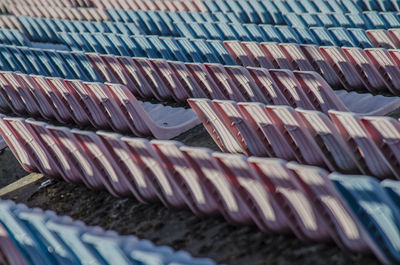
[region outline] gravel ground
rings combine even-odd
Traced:
[[[178,250],[182,249],[188,251],[195,256],[212,258],[219,263],[230,264],[252,264],[256,265],[267,264],[362,264],[380,264],[373,255],[352,253],[339,249],[333,244],[319,244],[303,242],[290,235],[270,235],[259,231],[255,226],[235,226],[228,223],[219,217],[200,218],[185,210],[169,209],[160,204],[144,205],[130,198],[116,198],[104,191],[93,191],[83,186],[71,184],[55,179],[49,183],[45,177],[33,174],[24,182],[14,184],[13,191],[6,193],[0,189],[0,197],[24,203],[31,207],[38,207],[55,211],[61,215],[69,215],[90,225],[98,225],[106,229],[111,229],[123,234],[133,234],[141,238],[149,239],[159,245],[168,245]],[[8,149],[0,155],[0,188],[16,179],[26,175]],[[176,139],[189,145],[200,146],[219,150],[202,127],[199,126],[187,133],[182,135]],[[47,186],[41,185],[47,182]]]

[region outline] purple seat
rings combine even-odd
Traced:
[[[297,70],[304,71],[315,71],[314,68],[309,61],[303,52],[298,44],[297,44],[281,43],[283,44],[279,44],[279,46],[288,59],[291,60],[292,64],[293,64],[295,69]]]
[[[364,84],[362,81],[362,79],[356,70],[356,68],[347,59],[341,48],[337,47],[320,47],[320,51],[327,61],[335,71],[341,82],[343,87],[347,90],[364,90]]]
[[[374,46],[375,47],[385,48],[387,49],[398,48],[392,40],[388,34],[386,30],[378,29],[375,29],[371,30],[366,30],[366,34]]]
[[[396,172],[384,157],[382,153],[362,126],[360,120],[360,116],[347,112],[329,111],[329,115],[340,133],[361,164],[365,173],[380,177],[381,178],[391,177]]]

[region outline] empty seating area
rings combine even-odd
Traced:
[[[147,207],[157,203],[171,211],[182,209],[203,218],[222,216],[224,220],[237,226],[254,226],[268,235],[289,233],[300,240],[319,243],[333,242],[339,247],[353,252],[372,253],[382,264],[400,264],[400,258],[400,0],[34,0],[0,0],[0,149],[9,148],[24,170],[65,183],[108,194],[121,199],[132,198]],[[53,212],[35,209],[0,198],[0,264],[12,265],[75,264],[196,264],[203,265],[225,263],[192,256],[185,240],[176,240],[171,247],[186,249],[182,252],[155,245],[149,241],[90,226]],[[199,248],[201,256],[210,257],[208,248]]]
[[[176,142],[166,141],[149,141],[142,139],[126,137],[112,133],[82,131],[49,125],[41,122],[2,116],[0,120],[2,134],[8,143],[27,170],[39,171],[50,177],[61,176],[68,182],[81,182],[93,189],[105,189],[117,196],[133,196],[140,201],[147,202],[158,200],[170,207],[187,208],[199,216],[218,213],[231,222],[239,224],[254,224],[260,229],[266,232],[281,232],[289,230],[299,238],[318,242],[332,240],[338,244],[354,251],[370,250],[378,256],[382,255],[389,263],[396,262],[397,251],[394,242],[386,239],[400,236],[400,228],[397,222],[400,212],[396,202],[399,198],[399,182],[386,180],[381,183],[371,177],[331,174],[320,168],[300,165],[296,163],[277,159],[260,158],[214,152],[207,149],[184,146]],[[372,221],[383,214],[389,227],[376,224]],[[3,211],[10,209],[9,205],[2,203],[0,221],[7,225],[10,221],[3,222]],[[385,210],[369,211],[376,204],[385,205]],[[6,214],[18,212],[12,208]],[[103,244],[100,236],[98,244]],[[19,219],[26,215],[18,214]],[[281,190],[277,194],[274,190]],[[51,225],[48,229],[53,230]]]
[[[121,236],[112,231],[105,231],[99,227],[90,227],[67,216],[57,216],[54,212],[28,208],[24,205],[8,201],[0,200],[0,244],[3,254],[15,263],[11,264],[27,265],[32,264],[36,265],[73,264],[84,264],[89,262],[93,264],[126,264],[155,264],[154,261],[166,264],[176,264],[215,265],[216,263],[208,259],[193,258],[186,251],[175,252],[171,248],[163,246],[159,247],[146,240],[141,240],[133,236]],[[5,236],[11,236],[11,240]],[[18,253],[17,249],[22,250]]]

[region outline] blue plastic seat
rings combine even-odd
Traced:
[[[6,44],[8,45],[12,44],[12,40],[10,40],[10,38],[4,34],[7,29],[3,30],[5,29],[1,29],[0,32],[0,43],[2,44]]]
[[[361,13],[363,10],[352,1],[350,1],[344,0],[346,1],[341,1],[342,7],[343,7],[347,10],[344,11],[347,13]]]
[[[77,32],[81,33],[88,32],[89,32],[85,26],[81,21],[71,21],[71,22],[73,25],[77,30]]]
[[[294,27],[308,28],[309,23],[311,22],[311,25],[317,25],[319,24],[315,21],[305,21],[302,16],[304,14],[300,15],[295,13],[286,13],[284,17],[284,19],[287,25]],[[310,20],[313,20],[312,16],[310,15],[307,17],[312,19]]]
[[[191,17],[192,17],[194,22],[203,23],[203,22],[207,22],[208,20],[204,18],[203,14],[199,12],[186,12],[189,13]],[[207,13],[208,14],[210,15],[211,14]]]
[[[251,40],[258,42],[263,42],[267,41],[267,38],[266,38],[264,33],[260,30],[259,26],[254,24],[243,24],[243,25],[247,30],[248,31],[251,38]]]
[[[22,26],[24,31],[28,36],[28,37],[30,40],[39,41],[47,41],[43,39],[43,33],[38,32],[39,29],[32,24],[30,18],[24,16],[20,16],[19,18],[18,16],[18,20]]]
[[[393,12],[398,11],[398,8],[397,10],[395,4],[396,0],[392,1],[388,0],[377,0],[377,1],[380,6],[382,11],[385,12]]]
[[[233,57],[231,55],[227,50],[221,41],[217,40],[207,40],[207,41],[209,45],[210,49],[212,49],[214,53],[219,59],[220,62],[225,65],[235,65],[237,64]]]
[[[116,9],[106,9],[106,12],[109,17],[110,17],[111,21],[118,22],[123,22],[123,20],[119,14]],[[126,20],[125,22],[127,22]]]
[[[146,55],[146,57],[151,58],[162,58],[161,54],[157,51],[157,50],[148,40],[145,36],[133,36],[131,37],[132,41],[136,42],[140,48]]]
[[[305,10],[304,12],[311,13],[326,12],[330,12],[325,10],[320,10],[316,2],[321,2],[323,1],[318,1],[304,0],[300,0],[301,5],[302,5]]]
[[[222,0],[214,0],[216,4],[217,4],[219,8],[222,13],[233,12],[230,6],[227,2],[228,1]]]
[[[56,74],[55,76],[61,77],[67,79],[75,79],[81,75],[77,74],[79,70],[79,68],[75,69],[73,69],[71,65],[68,63],[70,60],[67,63],[66,61],[58,52],[51,50],[45,50],[44,49],[43,54],[49,58],[51,63],[48,65],[53,65],[55,69],[54,68],[55,72],[52,74]],[[42,58],[43,61],[46,58]]]
[[[17,63],[14,64],[15,59],[12,56],[8,51],[4,45],[0,45],[0,69],[4,71],[14,71],[15,66],[13,66]]]
[[[131,56],[126,45],[123,42],[119,36],[115,34],[104,34],[104,37],[108,39],[113,45],[114,46],[116,51],[117,51],[117,55],[126,56]]]
[[[118,28],[116,27],[116,23],[125,23],[123,22],[117,22],[108,21],[104,22],[104,23],[108,30],[106,31],[110,33],[116,34],[120,32]],[[130,21],[129,23],[131,23]]]
[[[129,56],[136,57],[146,57],[146,53],[143,50],[130,36],[120,35],[119,37],[121,41],[121,43],[125,45],[129,54]]]
[[[357,218],[358,225],[362,226],[369,241],[374,246],[371,246],[376,255],[384,259],[386,264],[397,264],[400,259],[400,226],[398,222],[400,215],[398,208],[393,202],[390,197],[380,185],[378,181],[370,177],[353,176],[344,176],[334,173],[329,176],[336,189],[346,202],[346,204]]]
[[[103,81],[88,59],[83,52],[72,52],[71,53],[75,60],[80,66],[75,72],[78,72],[78,70],[84,72],[87,77],[86,79],[80,79],[82,80],[96,82],[101,82]],[[72,66],[71,68],[75,70]]]
[[[182,49],[175,40],[174,38],[166,37],[160,37],[160,40],[163,41],[164,45],[168,48],[174,57],[174,59],[172,60],[186,62],[190,61],[189,59],[182,50]]]
[[[359,43],[355,42],[353,38],[351,36],[346,29],[340,27],[338,28],[332,28],[328,29],[328,30],[334,38],[336,42],[339,46],[352,47],[358,47],[359,45]]]
[[[385,22],[387,26],[387,28],[400,28],[400,20],[398,16],[396,16],[394,12],[381,12],[380,14],[382,18]]]
[[[204,29],[203,23],[193,22],[192,23],[188,23],[188,25],[191,29],[191,30],[194,34],[196,39],[197,38],[204,39],[208,39],[212,38],[212,37],[205,28]]]
[[[161,33],[159,29],[155,23],[147,13],[148,12],[142,11],[137,11],[137,13],[140,18],[146,26],[148,30],[147,33],[147,34],[156,35],[160,35]]]
[[[317,15],[320,22],[321,22],[321,26],[328,28],[335,27],[339,27],[339,25],[334,16],[333,16],[330,14],[320,13]]]
[[[356,13],[349,13],[351,14],[346,14],[349,19],[353,24],[355,28],[359,28],[366,29],[371,28],[371,26],[368,20],[366,20],[366,19],[362,13],[354,14]]]
[[[372,29],[387,29],[388,27],[388,25],[381,15],[379,13],[371,11],[372,12],[364,12],[364,16],[368,22],[368,24],[372,26]]]
[[[303,20],[305,23],[305,28],[314,27],[319,27],[323,26],[323,25],[318,16],[319,15],[313,14],[304,13],[300,15],[299,15]]]
[[[210,37],[210,39],[217,40],[223,40],[223,35],[220,30],[216,27],[216,23],[204,22],[206,23],[202,23],[203,28],[205,29]]]
[[[196,22],[192,15],[190,15],[192,14],[186,11],[180,11],[179,13],[180,17],[184,20],[182,21],[186,23]]]
[[[36,71],[25,57],[21,50],[16,46],[10,45],[8,46],[7,47],[8,51],[11,53],[16,60],[17,64],[17,67],[21,69],[18,71],[24,72],[22,73],[35,74],[36,72]]]
[[[287,0],[286,2],[295,13],[304,13],[308,12],[306,10],[300,1],[294,0]]]
[[[333,13],[332,16],[340,27],[348,28],[352,28],[356,27],[354,25],[348,17],[343,13]]]
[[[203,21],[201,22],[212,22],[216,21],[217,18],[215,17],[213,13],[206,13],[196,12],[192,12],[194,13],[200,17],[201,16]],[[192,14],[192,15],[195,19],[195,15]]]
[[[245,41],[252,41],[251,35],[250,34],[247,29],[243,26],[243,24],[230,23],[229,25],[234,33],[235,31],[237,38],[238,36],[238,40]]]
[[[313,34],[311,34],[310,30],[306,28],[293,28],[293,31],[296,32],[297,35],[299,39],[299,44],[312,44],[317,45],[318,43]]]
[[[248,3],[253,10],[258,14],[259,18],[259,23],[264,24],[273,24],[274,22],[274,21],[270,13],[269,13],[261,2],[257,0],[249,0]]]
[[[96,40],[92,34],[88,33],[83,33],[85,34],[78,34],[82,36],[82,39],[84,39],[92,49],[94,51],[101,54],[107,54],[106,50],[102,43]]]
[[[207,0],[203,1],[203,3],[206,7],[210,13],[221,12],[220,8],[219,7],[215,2],[214,0]]]
[[[336,0],[326,0],[326,3],[330,6],[332,10],[331,12],[346,13],[347,11],[347,10],[342,4],[342,3]]]
[[[288,43],[300,43],[300,41],[296,33],[293,29],[292,27],[286,26],[275,26],[275,28],[280,35],[283,42]]]
[[[250,23],[256,23],[254,24],[264,23],[260,21],[262,20],[261,19],[256,9],[254,9],[248,1],[237,1],[237,3],[245,13],[246,14],[248,18]],[[259,4],[259,8],[262,8],[261,4],[260,6]]]
[[[50,256],[45,254],[47,252],[41,251],[44,248],[38,242],[30,231],[14,214],[12,210],[11,204],[2,203],[0,206],[1,222],[4,227],[10,232],[9,234],[11,239],[18,248],[21,253],[30,264],[38,264],[49,265],[54,264]]]
[[[188,39],[184,38],[175,38],[176,42],[184,53],[186,58],[188,58],[191,62],[195,62],[202,63],[204,62],[200,56],[199,57],[199,52]]]
[[[43,65],[39,59],[37,57],[32,51],[30,48],[22,47],[20,49],[22,53],[23,53],[25,57],[29,62],[35,74],[43,75],[48,76],[52,76],[43,66]]]
[[[118,55],[119,53],[115,48],[114,44],[107,38],[104,37],[104,34],[100,33],[96,33],[94,34],[90,34],[97,43],[99,43],[104,50],[106,52],[103,54],[109,54]]]
[[[272,42],[282,42],[281,36],[280,35],[276,30],[274,26],[268,25],[259,25],[260,29],[264,34],[266,39],[268,39],[265,41]]]
[[[281,13],[284,15],[288,13],[295,12],[295,11],[291,9],[291,8],[286,1],[276,0],[272,0],[272,1],[276,7],[279,11]]]
[[[180,36],[182,37],[194,39],[196,38],[196,36],[191,27],[185,22],[176,22],[174,23],[178,31]]]
[[[54,63],[52,59],[50,59],[49,55],[44,52],[43,49],[31,49],[32,54],[33,54],[40,63],[41,65],[45,70],[42,70],[48,74],[45,75],[49,76],[54,77],[60,77],[63,75],[56,69],[58,69],[56,65]]]
[[[239,39],[239,38],[236,32],[229,24],[223,23],[217,23],[215,24],[218,29],[222,34],[223,40],[235,40]]]
[[[247,23],[251,23],[251,21],[247,14],[243,9],[238,3],[238,1],[234,0],[225,0],[226,4],[229,5],[229,6],[231,10],[242,22]]]
[[[313,5],[314,3],[315,5],[318,9],[317,13],[318,12],[325,13],[330,13],[334,12],[334,10],[331,6],[327,1],[323,1],[317,0],[319,1],[312,1]]]
[[[97,26],[94,25],[96,24],[90,21],[81,21],[81,23],[86,32],[91,33],[102,32],[106,32],[106,28],[100,28],[100,29],[97,27],[99,22],[96,23]],[[104,24],[102,23],[100,22],[100,24]]]
[[[277,7],[272,1],[268,0],[262,0],[259,2],[263,4],[261,5],[264,5],[265,9],[271,16],[273,20],[275,25],[284,25],[285,23],[285,21],[282,14],[278,9]]]
[[[60,51],[56,53],[48,53],[47,55],[51,58],[51,62],[56,62],[61,59],[63,63],[64,67],[68,69],[74,77],[74,79],[77,79],[85,81],[90,81],[95,80],[100,82],[102,80],[98,75],[96,71],[94,71],[93,67],[84,54],[80,52]],[[92,79],[93,76],[96,79]],[[58,56],[59,58],[55,57]],[[58,75],[61,76],[61,74]]]
[[[146,37],[150,42],[157,50],[161,55],[163,59],[168,60],[174,60],[175,58],[172,54],[168,47],[165,45],[163,41],[162,42],[158,36],[146,36]]]
[[[66,46],[70,48],[68,49],[75,50],[81,50],[83,49],[79,47],[76,42],[72,37],[71,34],[64,32],[58,32],[57,34],[60,41],[62,43]]]
[[[203,62],[214,63],[222,63],[216,55],[214,50],[210,48],[209,44],[204,40],[198,39],[194,40],[193,39],[193,44],[199,51],[199,53],[202,58]]]
[[[179,34],[174,24],[174,22],[167,12],[163,11],[157,11],[153,12],[155,13],[160,17],[161,21],[162,24],[163,22],[166,28],[164,29],[163,30],[170,32],[170,35],[173,36],[179,36]]]
[[[355,41],[359,43],[359,47],[364,48],[372,48],[373,46],[373,45],[367,36],[365,30],[357,28],[350,28],[352,29],[348,29],[349,34],[352,36]]]
[[[77,47],[77,50],[83,50],[89,52],[93,52],[95,51],[93,47],[89,44],[88,39],[84,38],[83,39],[83,35],[90,35],[88,34],[70,33],[69,34],[67,33],[75,43],[75,47]],[[62,36],[61,34],[60,36]]]
[[[314,27],[310,28],[310,30],[311,34],[312,33],[317,41],[318,45],[325,46],[336,46],[337,44],[334,39],[331,35],[327,30],[327,29],[320,27]]]

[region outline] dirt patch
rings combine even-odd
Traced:
[[[337,264],[374,265],[380,263],[372,255],[352,253],[340,249],[333,244],[319,244],[303,242],[290,235],[269,235],[259,231],[255,226],[235,226],[218,217],[199,218],[187,210],[170,209],[157,203],[147,205],[130,198],[116,198],[104,191],[96,191],[90,190],[84,186],[67,183],[61,180],[54,179],[49,183],[47,178],[36,174],[32,174],[0,190],[0,198],[9,199],[26,204],[30,207],[36,207],[54,211],[60,215],[68,215],[83,221],[89,225],[98,225],[106,229],[111,229],[123,234],[129,234],[148,239],[159,245],[168,245],[177,250],[185,250],[198,257],[209,257],[220,263],[236,265],[237,264],[252,264],[256,265],[267,264],[289,265],[293,264]],[[188,144],[207,146],[213,149],[218,149],[201,129],[197,128],[196,141],[191,137],[181,136],[181,140]],[[0,156],[1,164],[15,167],[17,163],[14,157],[9,154]],[[5,174],[3,178],[8,180],[3,183],[12,181]],[[13,174],[17,177],[22,174]]]
[[[1,151],[0,152],[0,188],[1,188],[17,180],[26,175],[27,175],[27,173],[21,166],[18,161],[17,161],[9,148],[6,148]]]

